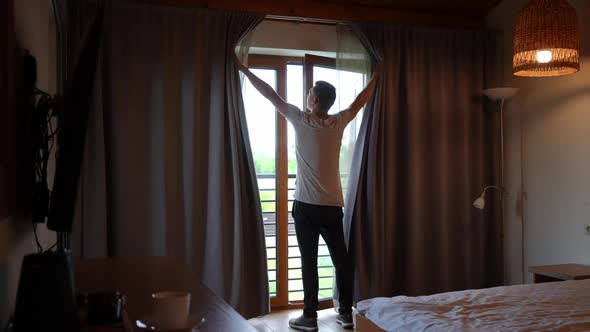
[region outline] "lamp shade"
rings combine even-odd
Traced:
[[[485,207],[485,196],[480,196],[473,202],[473,206],[478,209],[483,210]]]
[[[513,72],[515,76],[541,77],[566,75],[578,72],[580,68],[579,59],[580,55],[579,48],[579,31],[577,14],[574,8],[565,0],[532,0],[521,10],[516,19],[514,39]]]
[[[493,88],[485,89],[483,92],[487,97],[493,100],[508,100],[515,96],[518,91],[518,88],[504,87],[500,87],[498,88]]]

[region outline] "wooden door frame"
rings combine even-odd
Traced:
[[[288,257],[288,229],[287,225],[288,221],[288,169],[287,146],[287,121],[284,116],[277,112],[275,133],[276,132],[275,143],[276,149],[275,153],[276,163],[275,179],[276,197],[276,206],[275,210],[277,227],[276,254],[277,277],[276,282],[277,296],[271,299],[271,308],[282,308],[289,307],[288,294]],[[248,60],[248,66],[253,68],[262,69],[271,69],[276,71],[276,84],[277,92],[283,99],[287,99],[286,74],[286,69],[288,64],[297,63],[302,63],[302,58],[262,55],[249,55]]]

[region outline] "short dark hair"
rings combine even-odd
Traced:
[[[336,91],[335,87],[331,84],[325,81],[316,81],[314,87],[313,86],[315,96],[318,98],[318,103],[321,110],[327,112],[333,105],[335,101],[336,97]]]

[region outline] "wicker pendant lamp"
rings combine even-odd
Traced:
[[[579,36],[578,19],[575,9],[565,0],[532,0],[523,8],[517,17],[514,38],[513,69],[514,76],[542,77],[567,75],[578,72],[580,68],[579,59]]]

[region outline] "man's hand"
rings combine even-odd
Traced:
[[[379,77],[382,69],[382,63],[377,63],[372,75],[370,82],[367,85],[359,94],[352,103],[349,108],[343,111],[346,115],[350,117],[350,119],[354,118],[360,110],[366,103],[373,94]]]
[[[236,53],[234,51],[234,61],[238,67],[240,71],[244,72],[247,71],[248,71],[248,67],[244,65],[238,57]]]

